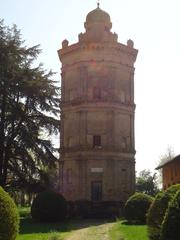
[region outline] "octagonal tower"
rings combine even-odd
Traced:
[[[67,199],[73,201],[82,199],[96,201],[118,201],[125,202],[129,196],[134,192],[135,184],[135,152],[134,129],[134,112],[135,108],[134,99],[134,63],[136,59],[137,53],[132,40],[128,40],[126,45],[122,44],[117,41],[117,34],[111,32],[112,25],[109,14],[100,9],[98,4],[98,7],[87,15],[85,25],[86,33],[80,33],[78,42],[70,46],[67,40],[62,41],[62,47],[58,52],[62,67],[61,92],[61,105],[60,146],[61,161],[63,164],[63,172],[61,175],[61,190]]]

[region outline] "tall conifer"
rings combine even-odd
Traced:
[[[51,71],[48,72],[44,70],[42,65],[35,66],[36,60],[40,52],[39,45],[28,48],[22,39],[20,32],[15,25],[10,28],[4,25],[3,20],[0,20],[0,185],[4,187],[8,183],[17,183],[23,185],[36,182],[40,179],[42,171],[47,167],[54,166],[58,160],[54,154],[56,149],[53,146],[52,142],[44,137],[44,133],[49,134],[58,134],[59,126],[59,89],[56,82],[52,80],[53,74]]]

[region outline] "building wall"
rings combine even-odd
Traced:
[[[163,178],[163,188],[165,189],[172,185],[180,183],[180,161],[174,161],[166,165],[162,168]]]
[[[88,29],[86,33],[80,35],[78,43],[69,46],[67,40],[63,41],[63,47],[58,52],[62,64],[61,95],[61,124],[60,128],[61,134],[61,160],[63,163],[63,176],[60,190],[68,200],[91,199],[91,193],[92,182],[102,182],[102,200],[126,201],[129,196],[134,192],[135,184],[135,153],[134,130],[134,112],[135,108],[134,99],[134,63],[136,59],[137,51],[131,44],[124,45],[117,42],[117,35],[110,33],[104,32],[106,41],[101,41],[97,42],[93,41],[93,33],[96,40],[102,37],[91,31],[88,36]],[[101,136],[101,142],[100,146],[94,146],[93,143],[94,136]]]
[[[86,66],[81,68],[68,67],[68,70],[65,70],[64,85],[64,101],[62,105],[62,117],[61,122],[63,129],[61,150],[61,156],[64,162],[64,180],[63,193],[69,200],[86,199],[91,199],[91,181],[102,181],[103,185],[103,193],[102,194],[103,200],[109,200],[126,201],[128,197],[134,192],[135,162],[134,156],[135,152],[134,135],[134,99],[132,95],[133,91],[131,87],[133,68],[129,73],[129,68],[123,68],[119,67],[114,68],[110,67],[101,67],[101,63],[93,67],[90,62]],[[101,135],[101,148],[94,150],[93,143],[93,136]],[[92,168],[103,168],[103,173],[91,173]],[[94,92],[94,88],[100,88],[100,95],[97,99]],[[73,181],[71,182],[67,181],[68,170],[71,172]],[[98,56],[98,52],[94,57]]]

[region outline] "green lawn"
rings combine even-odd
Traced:
[[[113,227],[110,231],[110,234],[111,240],[148,240],[147,231],[146,225],[127,225],[126,222],[120,221],[118,221]]]
[[[68,224],[66,223],[38,223],[33,221],[30,217],[30,209],[28,208],[21,208],[19,209],[20,217],[20,233],[16,240],[48,240],[52,239],[53,240],[62,239],[69,234],[70,229]],[[56,237],[59,236],[59,238]]]
[[[20,225],[20,233],[16,240],[62,240],[74,230],[79,229],[74,226],[82,225],[83,221],[72,221],[70,224],[69,222],[63,223],[41,223],[35,222],[31,219],[30,214],[30,209],[28,208],[20,208],[19,210],[21,218]],[[148,240],[147,233],[146,225],[129,225],[124,221],[118,221],[114,223],[113,222],[113,226],[109,233],[110,237],[110,240]],[[93,234],[93,229],[97,229],[99,232],[101,227],[96,226],[95,222],[93,220],[91,225],[90,223],[89,225],[89,229],[87,232],[90,236],[89,235],[90,238],[88,239],[92,239]],[[92,227],[93,225],[93,224],[97,227]],[[103,233],[104,229],[103,227],[102,231]],[[96,240],[100,240],[97,238]]]

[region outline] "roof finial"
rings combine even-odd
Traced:
[[[100,0],[98,0],[97,3],[97,8],[99,8],[100,4]]]

